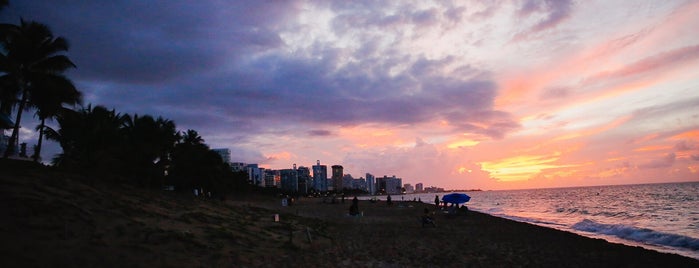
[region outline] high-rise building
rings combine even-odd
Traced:
[[[322,165],[320,164],[320,160],[317,160],[317,164],[313,166],[312,165],[313,173],[313,188],[317,191],[324,192],[328,190],[327,179],[327,167],[326,165]]]
[[[246,168],[245,168],[247,164],[246,164],[242,162],[231,162],[230,164],[232,172],[246,171]]]
[[[397,178],[394,176],[385,179],[386,191],[387,194],[400,194],[403,192],[402,189],[402,180],[401,178]]]
[[[370,174],[371,173],[366,173],[366,177],[367,191],[372,195],[376,194],[376,184],[374,175]]]
[[[307,194],[309,189],[314,185],[312,185],[311,174],[310,170],[308,167],[300,166],[297,168],[298,184],[298,190],[300,194]]]
[[[258,164],[249,164],[246,166],[246,170],[248,174],[249,178],[249,182],[253,185],[261,187],[265,187],[264,175],[264,168],[260,168],[259,169]]]
[[[356,189],[353,185],[354,178],[353,178],[351,174],[344,174],[342,178],[342,188],[345,189]]]
[[[404,184],[403,187],[404,188],[406,193],[413,193],[415,190],[411,184]]]
[[[368,191],[366,181],[364,178],[360,177],[359,179],[352,179],[351,188],[352,189],[366,191]]]
[[[265,169],[263,173],[264,179],[264,187],[269,188],[279,188],[280,186],[280,174],[278,170]]]
[[[282,190],[289,192],[295,193],[298,192],[298,180],[297,171],[294,167],[294,169],[284,169],[280,170],[281,186]]]
[[[425,189],[423,189],[423,186],[424,188],[423,183],[417,183],[415,187],[416,192],[421,192]]]
[[[391,177],[384,176],[379,178],[376,178],[377,182],[377,188],[378,192],[388,194],[398,194],[402,193],[402,179],[398,178],[397,179],[395,175]]]
[[[332,168],[332,173],[333,187],[334,191],[339,192],[343,191],[343,167],[340,165],[334,165],[330,168]]]
[[[212,150],[220,155],[224,163],[230,163],[230,156],[231,154],[230,149],[226,148],[219,148],[215,149],[212,149]]]

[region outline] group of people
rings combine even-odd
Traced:
[[[454,203],[448,203],[445,201],[440,202],[439,198],[439,196],[435,194],[435,204],[437,208],[441,208],[443,211],[447,211],[450,214],[454,215],[458,213],[461,213],[465,215],[468,211],[468,209],[466,205],[461,205]],[[440,206],[440,203],[441,203],[442,206]]]

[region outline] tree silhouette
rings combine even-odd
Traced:
[[[44,77],[33,82],[31,86],[31,105],[37,109],[36,115],[40,118],[40,123],[37,127],[39,134],[38,142],[32,159],[37,163],[40,157],[44,133],[46,119],[50,119],[58,115],[59,111],[63,108],[63,104],[75,105],[81,103],[81,94],[68,79],[63,78],[55,79],[59,75],[55,76]]]
[[[122,164],[118,157],[124,145],[121,128],[124,124],[125,116],[101,106],[94,107],[90,105],[78,111],[62,108],[56,117],[59,126],[58,130],[50,129],[46,131],[47,138],[58,142],[64,151],[52,160],[54,165],[71,170],[88,172],[95,171],[110,173],[120,172]]]
[[[27,22],[21,19],[20,25],[0,24],[1,33],[0,44],[3,50],[0,54],[0,70],[3,74],[0,78],[0,83],[3,87],[2,97],[13,96],[20,96],[15,99],[4,99],[3,102],[17,105],[15,124],[4,157],[8,157],[15,149],[18,138],[22,112],[27,108],[27,104],[31,102],[35,91],[40,91],[48,89],[39,85],[46,86],[49,82],[57,84],[51,87],[72,87],[72,83],[61,73],[75,66],[66,55],[59,54],[68,50],[68,42],[63,37],[54,37],[48,26],[34,21]]]
[[[177,134],[174,122],[164,119],[160,117],[156,119],[149,115],[141,116],[135,115],[131,117],[127,115],[124,118],[124,126],[122,129],[126,144],[123,148],[122,158],[125,163],[125,174],[135,177],[143,177],[138,183],[149,186],[161,186],[164,178],[165,172],[170,160],[170,155],[179,137]]]

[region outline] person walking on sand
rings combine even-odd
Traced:
[[[435,195],[435,204],[437,208],[439,208],[440,200],[439,201],[439,196],[437,195]]]

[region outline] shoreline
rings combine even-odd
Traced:
[[[102,182],[97,178],[90,178],[47,169],[26,172],[10,171],[0,175],[0,205],[5,214],[0,223],[0,239],[12,242],[0,244],[0,267],[188,267],[197,266],[222,267],[516,267],[699,267],[699,260],[681,256],[617,244],[535,225],[513,221],[473,211],[464,216],[452,217],[434,211],[434,205],[412,202],[396,202],[390,207],[384,202],[358,201],[362,217],[348,216],[350,200],[336,204],[323,204],[319,198],[301,198],[291,206],[281,206],[281,198],[253,195],[228,196],[226,201],[197,199],[190,195],[163,191],[141,189],[126,185]],[[419,221],[426,207],[432,214],[437,227],[423,227]]]
[[[512,196],[506,191],[500,194],[487,194],[473,193],[472,197],[476,197],[476,203],[466,203],[470,209],[498,217],[516,221],[564,231],[596,239],[603,239],[612,243],[617,243],[629,246],[638,246],[655,251],[680,255],[699,260],[699,240],[696,236],[696,230],[691,228],[692,218],[692,211],[686,209],[687,204],[677,204],[683,206],[685,210],[671,210],[677,214],[671,215],[665,210],[657,212],[656,221],[647,216],[656,213],[637,206],[624,212],[614,205],[612,210],[604,210],[604,204],[596,204],[588,202],[578,203],[562,200],[565,205],[561,205],[546,199],[532,201],[541,206],[531,208],[522,206],[521,202],[502,200],[508,197],[519,200],[528,193],[526,189],[521,193],[514,192]],[[420,196],[423,201],[429,201],[434,198],[434,193],[404,195],[406,201]],[[614,192],[616,185],[611,188],[589,187],[581,187],[594,189],[588,192],[602,191],[609,193]],[[677,183],[663,183],[661,189],[669,189],[676,188]],[[561,192],[557,190],[546,192],[536,192],[545,196]],[[624,185],[619,187],[628,187],[643,186],[648,184]],[[696,182],[687,182],[687,186],[696,185]],[[393,197],[400,200],[402,195]],[[673,207],[666,203],[664,207]],[[685,187],[681,189],[689,189],[692,187]],[[667,221],[672,218],[676,220]],[[430,200],[425,199],[431,196]]]
[[[676,254],[660,252],[640,247],[614,243],[598,238],[592,238],[570,232],[503,218],[476,211],[469,211],[468,216],[450,217],[445,214],[435,213],[434,217],[438,227],[433,229],[420,227],[416,220],[424,207],[434,211],[435,205],[409,201],[395,202],[393,206],[387,206],[384,202],[372,203],[365,200],[358,203],[365,216],[358,219],[349,216],[337,217],[343,206],[349,206],[350,202],[335,204],[323,204],[318,200],[310,199],[295,207],[283,208],[299,215],[333,221],[346,229],[341,236],[352,238],[347,240],[348,246],[359,244],[382,246],[373,236],[380,237],[385,233],[394,234],[393,241],[403,245],[395,247],[417,256],[425,253],[425,246],[417,244],[414,238],[404,234],[398,234],[392,228],[431,234],[428,238],[422,237],[417,240],[439,249],[441,242],[461,237],[462,244],[449,242],[445,248],[450,251],[461,246],[474,244],[484,246],[487,250],[463,250],[461,254],[455,253],[450,258],[463,260],[467,263],[479,265],[532,266],[603,267],[662,267],[668,265],[687,267],[699,264],[699,260]],[[511,259],[497,260],[490,257],[474,257],[477,261],[465,257],[480,253],[496,256],[504,254]],[[439,266],[450,265],[438,258],[426,262]],[[353,230],[358,233],[369,232],[368,237],[352,237]],[[380,233],[371,232],[366,229],[376,228]],[[468,237],[476,237],[476,242],[469,241]],[[410,223],[409,216],[415,220],[414,226]],[[408,226],[397,225],[408,222]],[[490,242],[500,245],[494,247]],[[317,204],[305,204],[309,202]]]

